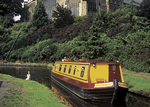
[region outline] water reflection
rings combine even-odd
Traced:
[[[99,103],[98,105],[96,104],[92,104],[92,103],[85,100],[81,99],[74,94],[70,93],[70,92],[65,90],[59,86],[57,85],[51,85],[54,87],[59,91],[59,95],[61,95],[61,93],[66,100],[67,98],[67,102],[68,100],[73,106],[74,107],[128,107],[125,105],[113,105],[105,103]]]
[[[10,67],[0,66],[0,73],[5,74],[7,74],[18,78],[25,79],[26,79],[28,71],[30,71],[31,79],[32,80],[36,81],[49,87],[50,89],[51,87],[51,77],[50,79],[51,74],[51,72],[50,74],[51,69],[48,69],[44,67]]]

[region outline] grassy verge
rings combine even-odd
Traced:
[[[129,91],[134,92],[139,94],[144,95],[148,97],[150,97],[150,78],[148,78],[140,76],[132,75],[134,74],[123,73],[124,79],[127,84],[128,82],[129,90]]]
[[[139,72],[137,73],[138,72],[128,70],[124,68],[122,68],[122,71],[125,72],[134,73],[142,75],[149,75],[150,77],[150,73]]]
[[[63,102],[59,100],[53,92],[47,87],[43,85],[38,83],[39,82],[31,81],[33,80],[28,81],[21,79],[16,78],[8,75],[2,74],[0,74],[0,79],[4,79],[12,81],[11,82],[11,83],[16,85],[21,86],[22,90],[23,91],[19,91],[16,87],[11,88],[9,91],[7,96],[5,96],[6,100],[3,101],[3,103],[2,107],[64,107],[66,106],[62,104]]]
[[[18,65],[22,65],[20,64],[24,65],[28,65],[35,66],[33,65],[37,66],[35,65],[40,66],[45,66],[49,67],[52,66],[52,63],[32,63],[28,62],[24,63],[18,62],[19,63],[9,62],[5,63],[5,61],[0,61],[0,63],[9,64]]]

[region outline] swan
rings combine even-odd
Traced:
[[[30,80],[30,72],[29,70],[27,76],[26,80]]]

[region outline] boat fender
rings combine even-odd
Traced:
[[[116,79],[113,80],[115,89],[116,91],[118,88],[118,80]]]

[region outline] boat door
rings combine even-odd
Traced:
[[[113,80],[114,79],[118,79],[116,80],[121,81],[121,77],[120,73],[119,64],[109,64],[109,82],[112,82]]]

